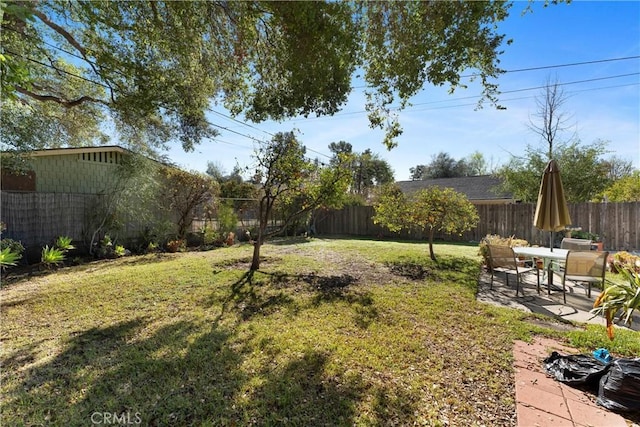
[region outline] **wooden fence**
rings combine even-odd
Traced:
[[[639,251],[640,247],[640,201],[631,203],[590,203],[570,204],[569,209],[574,227],[579,227],[584,231],[599,235],[604,244],[604,249],[615,250]],[[480,218],[478,226],[460,236],[438,234],[437,239],[453,241],[479,241],[488,234],[497,234],[503,236],[516,236],[538,245],[548,245],[550,233],[541,231],[533,226],[535,204],[488,204],[484,205],[476,205]],[[318,216],[316,230],[318,234],[400,238],[409,239],[424,239],[422,233],[410,232],[393,233],[384,228],[373,223],[372,218],[375,210],[370,206],[350,206],[343,209],[325,212]]]
[[[51,245],[53,240],[59,236],[68,236],[78,242],[83,239],[84,226],[87,215],[96,205],[100,196],[85,194],[63,193],[8,192],[4,191],[0,193],[0,219],[5,224],[6,230],[2,236],[21,241],[25,247]]]
[[[96,195],[62,193],[4,192],[0,192],[0,220],[5,223],[7,229],[2,236],[20,240],[26,246],[42,246],[50,243],[58,236],[65,235],[79,241],[83,239],[86,218],[90,210],[96,207]],[[636,251],[640,250],[640,202],[627,203],[585,203],[569,205],[573,225],[600,236],[606,249]],[[461,236],[437,235],[439,239],[454,241],[478,241],[487,234],[498,234],[502,236],[514,236],[525,239],[532,244],[548,245],[549,233],[540,231],[533,226],[535,204],[476,205],[480,217],[479,226]],[[335,211],[318,212],[316,223],[316,232],[321,235],[334,235],[423,239],[422,233],[392,233],[372,222],[374,211],[371,206],[357,206]]]

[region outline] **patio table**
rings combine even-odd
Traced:
[[[517,255],[539,258],[543,260],[543,270],[548,270],[548,293],[553,283],[553,269],[552,267],[553,261],[566,261],[569,250],[556,248],[551,249],[546,247],[512,247],[513,251]]]

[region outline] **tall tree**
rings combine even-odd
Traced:
[[[608,171],[607,174],[609,180],[614,181],[622,179],[630,176],[635,173],[635,169],[633,163],[630,159],[626,159],[619,156],[612,156],[605,160],[604,159],[604,164]]]
[[[561,173],[564,191],[567,201],[573,203],[590,201],[610,185],[607,165],[600,157],[606,153],[606,141],[596,141],[591,144],[581,144],[577,141],[569,144],[557,144],[554,149],[554,157],[557,162]],[[528,145],[522,156],[512,156],[508,163],[502,166],[497,173],[504,180],[500,190],[512,193],[515,199],[525,202],[536,202],[542,174],[548,161],[548,155],[547,148],[535,148]]]
[[[567,98],[557,79],[548,78],[540,96],[536,97],[537,112],[534,114],[534,118],[530,118],[529,125],[530,130],[537,134],[548,146],[547,156],[549,160],[555,157],[554,145],[562,144],[566,142],[560,139],[561,135],[571,127],[570,120],[570,116],[562,109],[567,100]]]
[[[497,33],[497,24],[507,17],[511,2],[282,2],[260,1],[226,2],[198,1],[75,2],[54,0],[35,2],[0,2],[0,56],[2,99],[17,99],[28,104],[51,103],[81,113],[82,106],[93,105],[113,119],[115,130],[138,145],[150,146],[178,138],[187,150],[216,132],[204,115],[211,103],[221,103],[235,114],[256,122],[308,114],[331,115],[345,106],[355,70],[360,70],[368,88],[366,106],[371,126],[385,129],[385,145],[392,148],[402,129],[389,107],[399,103],[401,109],[425,84],[448,85],[452,91],[462,86],[461,73],[472,68],[483,86],[483,98],[495,102],[496,86],[492,81],[502,72],[498,66],[504,35]],[[71,92],[62,82],[54,82],[54,77],[68,81],[83,80],[91,89]],[[66,72],[63,62],[83,69]]]
[[[218,185],[210,176],[196,172],[188,172],[172,167],[167,167],[160,170],[162,186],[161,199],[164,203],[164,208],[173,214],[176,227],[176,234],[179,239],[184,239],[193,221],[197,209],[207,203],[211,203],[213,198],[217,196],[219,189]]]
[[[488,167],[487,162],[482,153],[478,151],[476,151],[466,157],[465,160],[468,170],[469,176],[475,176],[486,175],[489,171]]]
[[[446,152],[441,152],[436,155],[432,155],[432,161],[427,165],[418,165],[410,170],[412,180],[421,180],[441,178],[448,178],[466,176],[472,175],[471,170],[465,159],[456,160]]]
[[[369,197],[371,190],[377,186],[387,184],[393,182],[394,178],[394,174],[392,169],[388,162],[383,159],[377,154],[368,149],[361,153],[353,152],[352,145],[344,141],[329,143],[329,149],[333,154],[330,164],[336,164],[341,163],[351,169],[352,173],[352,183],[350,189],[350,194],[357,196],[360,202],[364,202]]]
[[[250,271],[258,270],[260,265],[260,251],[265,239],[280,233],[288,227],[295,220],[319,207],[340,207],[350,183],[350,170],[340,162],[326,167],[305,157],[306,149],[297,139],[293,132],[276,133],[270,143],[262,146],[256,154],[257,167],[255,175],[259,177],[260,184],[259,205],[259,224],[255,241],[252,262]],[[278,226],[268,231],[267,228],[278,203],[281,207],[280,211],[283,215]]]

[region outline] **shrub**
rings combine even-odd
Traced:
[[[51,268],[60,264],[64,262],[65,258],[64,251],[60,249],[55,247],[51,247],[51,249],[48,245],[43,248],[41,258],[41,263],[47,267],[47,268]]]
[[[0,250],[0,268],[3,270],[9,267],[17,265],[17,261],[23,256],[19,253],[11,250],[11,248],[7,246],[6,248]]]
[[[480,241],[479,246],[479,254],[483,257],[484,265],[489,265],[489,256],[488,249],[487,245],[500,245],[512,247],[521,246],[529,246],[529,242],[523,239],[519,239],[512,236],[508,237],[504,237],[497,235],[488,234]]]
[[[55,247],[63,251],[63,252],[67,252],[71,250],[76,248],[72,245],[72,238],[67,236],[59,236],[56,241],[55,243]]]
[[[203,244],[207,246],[213,245],[217,239],[217,234],[215,230],[211,227],[205,224],[201,231],[203,239]]]
[[[166,247],[168,252],[170,252],[174,253],[180,251],[184,251],[186,248],[186,241],[183,239],[174,239],[176,240],[171,240],[167,242]]]
[[[21,255],[23,254],[25,249],[21,242],[8,238],[4,238],[0,240],[0,250],[5,250],[3,249],[9,248],[11,252],[19,254],[17,255]]]
[[[94,254],[99,258],[114,258],[124,256],[127,254],[127,250],[121,245],[114,245],[114,244],[109,235],[105,235],[97,244],[97,248],[94,250]]]
[[[230,231],[227,235],[226,239],[225,240],[225,244],[228,246],[232,246],[235,242],[235,233]]]
[[[610,271],[614,273],[619,273],[625,270],[632,271],[636,273],[640,273],[640,256],[637,256],[625,251],[620,251],[610,256],[608,260],[608,266]]]
[[[121,245],[116,245],[114,249],[114,255],[117,257],[121,257],[126,255],[126,249]]]

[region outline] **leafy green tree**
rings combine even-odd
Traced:
[[[204,115],[211,103],[221,103],[235,114],[256,122],[308,114],[329,115],[341,109],[348,99],[355,70],[360,70],[368,88],[366,106],[372,127],[384,128],[386,147],[393,147],[402,129],[390,109],[393,104],[402,107],[426,84],[448,85],[452,91],[464,85],[460,74],[473,68],[483,87],[483,98],[495,102],[497,87],[492,81],[502,72],[498,66],[504,35],[497,32],[497,25],[507,17],[512,2],[282,2],[260,1],[226,2],[197,1],[75,2],[52,0],[37,2],[0,2],[1,37],[2,97],[30,103],[52,103],[82,114],[81,106],[94,105],[109,115],[119,135],[135,144],[150,146],[179,138],[185,150],[216,133]],[[53,78],[69,81],[84,80],[92,89],[71,92]],[[65,72],[63,63],[76,65],[83,71]]]
[[[599,198],[601,201],[604,197],[607,201],[614,202],[636,202],[640,201],[640,171],[636,170],[631,175],[619,179],[613,182],[603,193],[603,198]]]
[[[465,159],[456,160],[447,153],[441,152],[436,155],[433,155],[431,162],[427,165],[418,165],[410,170],[412,180],[422,180],[440,178],[447,178],[467,176],[472,175],[471,169]]]
[[[255,240],[251,271],[258,270],[260,265],[260,250],[265,239],[281,233],[295,220],[319,207],[340,207],[350,183],[350,169],[341,163],[323,167],[317,162],[307,159],[305,155],[306,150],[292,132],[276,133],[270,143],[262,146],[256,154],[257,167],[256,174],[260,182],[259,209],[259,224]],[[283,215],[280,219],[279,225],[268,231],[267,227],[277,205]]]
[[[469,155],[465,158],[465,162],[467,166],[469,176],[476,176],[487,175],[489,171],[488,167],[487,162],[482,153],[478,151],[476,151]]]
[[[362,153],[353,152],[352,145],[343,141],[329,144],[329,149],[333,154],[331,164],[343,163],[348,165],[352,172],[352,184],[349,190],[350,195],[353,196],[353,200],[359,200],[362,204],[367,200],[372,189],[377,186],[387,184],[394,181],[394,176],[393,171],[388,162],[380,158],[380,156],[367,149]]]
[[[160,200],[161,200],[165,209],[174,214],[176,227],[176,231],[178,239],[184,239],[193,221],[196,210],[207,202],[211,202],[218,193],[219,189],[218,185],[210,176],[196,172],[188,172],[172,167],[160,168],[161,184],[162,191]]]
[[[455,233],[460,234],[475,227],[480,219],[475,206],[468,200],[466,196],[451,189],[434,186],[421,190],[409,196],[405,195],[397,186],[387,186],[381,193],[380,197],[375,205],[374,223],[382,225],[395,232],[402,230],[423,230],[428,237],[430,258],[435,261],[436,257],[433,248],[433,240],[435,232]]]
[[[590,144],[582,145],[578,142],[567,144],[556,144],[553,153],[553,157],[558,163],[567,202],[574,203],[591,201],[609,186],[611,181],[607,177],[607,164],[601,160],[601,156],[606,153],[606,141],[596,141]],[[512,156],[508,163],[501,167],[497,173],[503,180],[501,190],[512,193],[515,199],[525,202],[536,202],[538,195],[541,178],[548,161],[548,154],[546,147],[537,149],[528,145],[522,157]]]

